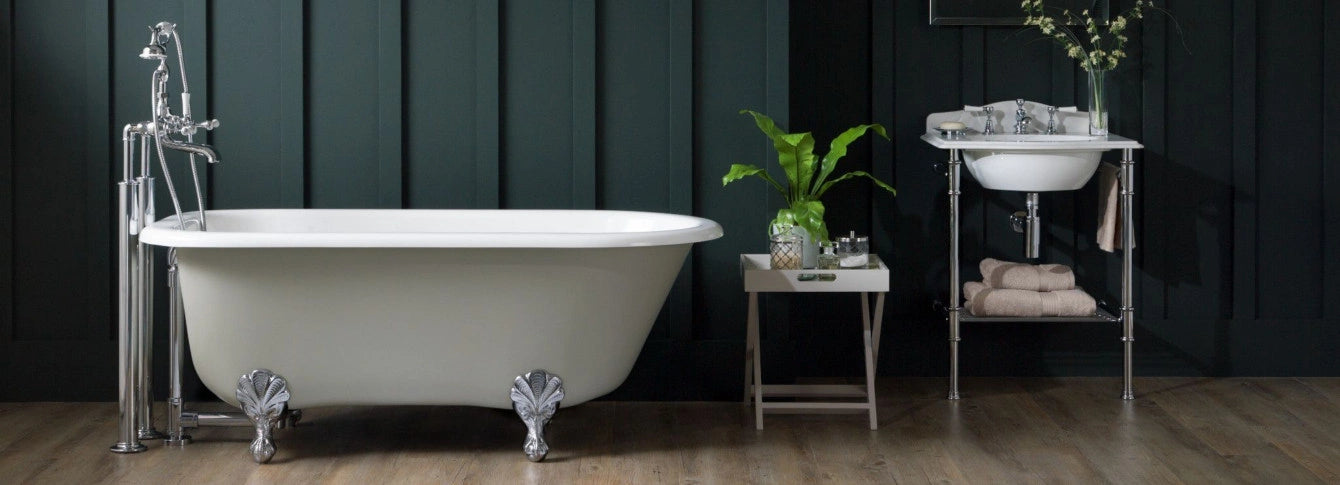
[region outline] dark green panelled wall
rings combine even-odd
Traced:
[[[111,254],[113,176],[119,172],[119,126],[146,118],[149,63],[134,56],[147,38],[145,27],[163,19],[177,22],[183,34],[196,115],[218,117],[223,125],[209,137],[224,161],[207,172],[211,207],[604,208],[695,214],[719,221],[727,236],[694,249],[627,383],[610,397],[621,399],[735,399],[741,387],[744,307],[737,254],[765,251],[762,228],[781,201],[760,182],[720,187],[720,176],[732,162],[771,164],[770,147],[739,108],[764,110],[789,129],[814,131],[821,144],[847,126],[872,120],[887,125],[894,140],[861,141],[844,163],[895,183],[897,199],[853,183],[828,195],[830,230],[866,232],[894,271],[879,369],[883,375],[944,375],[947,331],[931,307],[946,285],[945,180],[932,163],[945,157],[917,140],[926,113],[1019,97],[1062,105],[1084,103],[1083,74],[1054,47],[1017,28],[929,27],[926,1],[646,0],[83,1],[0,0],[0,202],[0,400],[111,400],[116,393]],[[1185,34],[1157,15],[1135,32],[1130,59],[1109,81],[1117,132],[1147,143],[1138,157],[1137,373],[1190,375],[1339,375],[1340,302],[1340,196],[1339,161],[1340,6],[1324,0],[1289,2],[1167,0]],[[969,375],[1117,374],[1120,356],[1116,326],[965,326],[963,371]],[[861,373],[854,296],[765,297],[763,337],[767,379]],[[1120,263],[1093,245],[1095,194],[1092,189],[1043,196],[1048,260],[1075,264],[1086,287],[1115,302]],[[966,182],[963,259],[1018,258],[1020,242],[1004,218],[1023,204],[1019,194],[990,193]],[[161,362],[166,335],[160,327],[157,346]],[[192,397],[209,397],[191,380]],[[160,215],[170,207],[160,190]]]

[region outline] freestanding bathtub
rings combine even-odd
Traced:
[[[544,456],[543,426],[561,401],[572,406],[611,392],[625,380],[692,244],[721,237],[721,227],[713,221],[689,216],[637,212],[556,210],[264,210],[208,211],[208,232],[178,229],[175,215],[145,228],[140,237],[143,243],[174,248],[192,362],[203,383],[223,400],[242,407],[258,428],[252,451],[258,461],[267,461],[274,451],[268,435],[267,415],[290,409],[343,405],[464,405],[516,409],[530,429],[524,451],[535,461]]]

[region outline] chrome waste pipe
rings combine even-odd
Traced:
[[[244,412],[200,412],[184,411],[181,415],[181,421],[183,428],[217,427],[254,427],[253,421]],[[301,418],[302,414],[300,410],[285,410],[279,419],[274,423],[274,428],[282,429],[294,426]]]
[[[181,375],[184,355],[184,313],[182,305],[176,255],[176,248],[171,248],[167,255],[169,295],[169,396],[167,404],[167,436],[164,443],[170,446],[177,446],[189,444],[192,438],[184,432],[183,417],[183,407]]]

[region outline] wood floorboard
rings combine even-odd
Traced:
[[[544,463],[528,463],[520,449],[526,428],[510,411],[457,407],[372,407],[307,409],[300,427],[275,431],[279,451],[270,465],[252,464],[247,450],[250,428],[209,428],[194,430],[195,443],[177,449],[149,441],[147,453],[119,456],[106,451],[116,436],[116,406],[111,403],[0,403],[0,483],[500,483],[667,483],[1340,483],[1340,378],[1137,378],[1138,400],[1120,401],[1118,380],[1106,378],[964,378],[962,401],[945,401],[943,379],[883,379],[879,386],[879,431],[870,431],[865,414],[766,415],[764,431],[754,431],[750,408],[737,402],[699,403],[597,402],[561,409],[549,428],[550,454]],[[224,410],[226,404],[200,404],[203,410]]]

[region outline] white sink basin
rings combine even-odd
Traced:
[[[1059,150],[1013,149],[1006,148],[987,150],[963,150],[963,160],[968,171],[985,189],[1034,192],[1075,190],[1083,187],[1096,171],[1103,150]]]
[[[927,117],[927,132],[921,139],[938,148],[960,151],[967,170],[985,189],[1030,192],[1064,191],[1081,189],[1096,171],[1103,152],[1114,149],[1137,149],[1143,147],[1137,142],[1117,135],[1093,136],[1087,134],[1088,114],[1071,109],[1055,113],[1059,134],[1022,134],[1002,133],[983,135],[986,113],[979,108],[933,114]],[[1012,100],[992,104],[995,110],[991,117],[996,130],[1009,131],[1017,105]],[[1051,114],[1046,111],[1047,105],[1026,101],[1024,109],[1034,121],[1033,128],[1044,124]],[[962,123],[966,128],[965,133],[950,137],[938,130],[940,123],[948,121]]]

